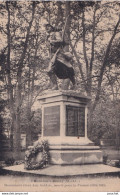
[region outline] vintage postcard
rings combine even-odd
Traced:
[[[53,1],[31,1],[24,0],[12,1],[0,0],[0,88],[1,92],[0,103],[0,192],[97,192],[120,192],[120,186],[120,98],[120,5],[120,1],[109,1],[105,0],[97,1]]]

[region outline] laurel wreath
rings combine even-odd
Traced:
[[[45,140],[44,140],[37,142],[37,144],[35,146],[31,147],[29,147],[27,151],[25,153],[25,161],[24,168],[28,170],[31,170],[40,169],[47,166],[49,163],[50,156],[49,153],[49,149],[48,142]],[[42,157],[41,160],[39,162],[35,162],[33,163],[32,161],[40,152]]]

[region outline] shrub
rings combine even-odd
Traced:
[[[13,158],[9,158],[5,160],[5,164],[9,166],[13,165],[15,161],[16,160],[12,157]]]

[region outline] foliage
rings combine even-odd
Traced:
[[[109,97],[104,95],[104,99],[103,100],[101,96],[101,99],[98,105],[97,105],[95,110],[93,114],[92,129],[90,138],[98,145],[100,144],[100,140],[103,139],[112,139],[111,142],[112,145],[112,140],[119,139],[119,134],[118,136],[119,128],[119,124],[116,123],[119,121],[120,112],[119,107],[118,105],[116,109],[115,106],[115,101],[111,101],[111,99]],[[120,103],[116,104],[119,105],[119,104]]]
[[[120,160],[119,160],[115,162],[115,166],[119,168],[120,168]]]
[[[14,164],[15,160],[14,158],[9,158],[5,160],[5,164],[9,166],[12,166]]]
[[[105,154],[103,156],[103,163],[106,164],[107,164],[108,156],[109,155]]]
[[[72,20],[71,25],[71,48],[75,57],[75,61],[76,60],[79,73],[77,79],[76,77],[77,81],[81,76],[81,82],[84,88],[88,95],[92,96],[92,99],[96,94],[97,101],[98,103],[101,88],[102,86],[104,72],[108,61],[110,56],[112,45],[114,41],[117,37],[119,31],[119,19],[118,21],[118,26],[117,24],[118,31],[115,31],[114,35],[114,37],[112,33],[115,29],[115,27],[114,23],[117,16],[119,18],[117,12],[118,7],[113,4],[112,6],[109,5],[106,9],[106,5],[101,5],[101,3],[100,2],[96,2],[93,6],[89,7],[86,6],[83,10],[78,13],[80,14],[74,14],[71,20]],[[93,108],[95,109],[96,104],[96,100],[94,103],[93,101]],[[112,12],[113,12],[111,16],[109,15],[109,11],[110,13],[113,8]],[[116,9],[116,14],[115,11],[115,7]],[[109,36],[109,39],[106,38]],[[76,22],[75,20],[76,17]]]
[[[27,135],[27,130],[28,128],[28,133],[30,133],[30,127],[31,129],[31,143],[29,143],[29,145],[31,144],[38,139],[38,134],[41,134],[41,109],[32,110],[31,112],[32,113],[28,113],[26,106],[24,106],[24,111],[22,116],[21,117],[21,131],[22,133],[26,133]],[[29,116],[27,115],[29,114]]]
[[[49,162],[49,157],[50,159],[49,153],[49,149],[48,142],[43,140],[38,142],[37,141],[37,145],[36,143],[33,147],[29,147],[27,151],[25,153],[25,169],[31,170],[32,169],[37,169],[44,168]],[[40,154],[42,154],[41,158],[42,159],[37,162],[38,161],[31,161],[34,160],[36,156],[37,157],[38,154],[42,153]]]

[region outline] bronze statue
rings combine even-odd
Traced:
[[[52,89],[58,89],[57,80],[56,76],[57,77],[60,79],[65,79],[69,78],[73,85],[73,86],[75,85],[74,70],[71,64],[72,60],[72,54],[69,52],[64,51],[65,46],[69,44],[64,38],[64,36],[62,30],[63,29],[57,29],[52,26],[49,24],[47,24],[46,27],[46,29],[49,34],[48,39],[50,43],[50,48],[51,58],[47,72],[48,76],[49,76],[51,81],[53,85]]]

